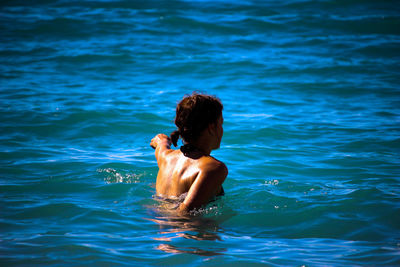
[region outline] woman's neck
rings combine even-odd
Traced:
[[[181,147],[181,151],[185,154],[193,152],[196,153],[201,153],[202,155],[209,156],[212,150],[206,147],[206,149],[204,146],[200,146],[197,144],[192,143],[188,143]]]

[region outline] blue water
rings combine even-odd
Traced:
[[[400,5],[395,1],[244,1],[110,1],[21,0],[1,2],[0,9],[0,266],[75,265],[224,265],[317,266],[400,265]],[[198,90],[219,96],[224,105],[224,135],[221,148],[212,154],[228,165],[229,175],[224,184],[225,195],[198,212],[194,218],[180,218],[167,211],[170,204],[154,199],[157,165],[149,141],[158,132],[169,133],[175,129],[173,124],[175,105],[185,94]]]

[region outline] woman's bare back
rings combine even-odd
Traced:
[[[183,202],[180,206],[180,211],[187,211],[193,208],[199,207],[209,202],[211,198],[221,193],[222,189],[222,185],[228,173],[228,171],[224,163],[221,162],[209,155],[205,155],[199,151],[192,151],[184,154],[181,150],[176,150],[170,149],[170,140],[166,135],[160,134],[152,139],[151,146],[156,149],[155,153],[159,169],[156,184],[156,191],[158,196],[170,198],[178,197],[187,192],[187,194]]]
[[[179,150],[173,150],[166,155],[161,165],[157,176],[156,189],[157,195],[161,196],[170,197],[178,197],[183,194],[189,191],[189,190],[199,173],[198,162],[201,159],[194,159],[187,157]]]

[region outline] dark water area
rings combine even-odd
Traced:
[[[52,265],[164,265],[377,266],[395,266],[400,264],[400,86],[400,7],[396,1],[115,1],[41,1],[2,1],[0,8],[0,260],[1,266]],[[167,204],[154,198],[157,167],[150,141],[159,132],[168,134],[175,129],[173,122],[176,103],[185,95],[196,90],[219,96],[224,106],[224,135],[220,149],[211,154],[227,164],[229,174],[224,184],[225,195],[198,212],[196,217],[182,218],[161,210]]]

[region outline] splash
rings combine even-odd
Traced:
[[[278,185],[279,184],[279,180],[275,179],[273,180],[269,180],[264,182],[266,183],[263,184],[268,185]]]
[[[107,184],[118,183],[124,183],[129,184],[136,183],[140,182],[140,178],[144,175],[143,174],[139,174],[139,175],[123,170],[118,170],[111,168],[107,168],[103,169],[98,169],[97,172],[106,174],[106,176],[104,179]]]

